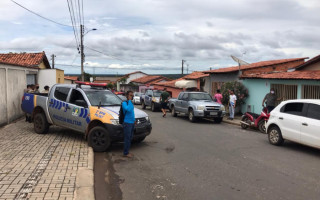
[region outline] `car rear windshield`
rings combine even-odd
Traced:
[[[118,96],[109,91],[103,90],[87,90],[85,92],[92,106],[100,106],[98,105],[105,106],[120,106],[122,101]]]
[[[205,100],[212,101],[212,99],[210,95],[205,93],[190,93],[189,96],[190,101]]]
[[[135,95],[133,96],[140,96],[142,94],[137,92],[133,94]]]
[[[154,92],[154,97],[160,97],[160,96],[162,92],[160,91],[154,91],[153,94]]]

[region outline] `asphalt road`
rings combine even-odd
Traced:
[[[150,115],[153,125],[153,133],[140,144],[133,145],[131,152],[135,155],[134,159],[126,159],[122,157],[122,144],[113,145],[109,152],[105,153],[95,154],[96,182],[104,180],[106,184],[95,185],[97,194],[112,192],[96,199],[114,199],[137,200],[164,199],[179,199],[187,200],[199,199],[203,200],[208,199],[288,199],[292,200],[299,199],[320,199],[320,150],[314,149],[290,142],[285,142],[284,146],[280,147],[273,146],[268,143],[267,136],[258,132],[250,130],[242,130],[240,127],[223,123],[219,124],[204,120],[197,123],[190,123],[186,117],[180,117],[174,118],[169,115],[163,119],[160,112],[153,113],[149,110],[145,111]],[[102,167],[104,161],[108,166]]]

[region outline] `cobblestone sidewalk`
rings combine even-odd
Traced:
[[[74,199],[74,195],[77,173],[79,168],[84,167],[88,167],[88,154],[90,150],[82,134],[54,126],[50,126],[49,133],[42,135],[36,134],[33,129],[33,124],[28,123],[21,120],[1,128],[0,129],[0,199],[69,199]]]

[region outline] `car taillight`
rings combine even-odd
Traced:
[[[22,101],[23,101],[25,97],[23,94]]]

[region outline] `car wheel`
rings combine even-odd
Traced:
[[[156,111],[154,103],[153,104],[152,102],[151,107],[152,112],[155,112]]]
[[[177,114],[173,105],[171,109],[171,114],[173,117],[177,117]]]
[[[223,120],[223,118],[221,117],[217,118],[214,118],[214,122],[217,123],[221,123]]]
[[[191,122],[195,122],[196,120],[196,119],[194,115],[193,109],[190,109],[188,115],[189,121]]]
[[[143,137],[133,140],[133,143],[140,143],[144,141],[146,137]]]
[[[142,109],[146,109],[146,105],[145,104],[143,100],[141,105],[142,107]]]
[[[34,129],[36,133],[40,134],[44,134],[48,132],[49,128],[49,123],[47,121],[46,117],[44,113],[36,113],[34,119]]]
[[[265,120],[261,120],[258,124],[259,131],[262,133],[266,134],[266,125],[265,127],[266,123]]]
[[[269,128],[268,133],[268,137],[269,141],[271,144],[279,146],[283,144],[284,140],[282,137],[282,135],[280,129],[276,126],[272,126],[274,127]]]
[[[249,120],[247,116],[244,116],[241,121],[247,123],[248,123]],[[243,129],[247,129],[249,126],[245,124],[241,123],[241,128]]]
[[[106,128],[99,126],[92,128],[89,132],[88,142],[95,152],[103,152],[107,150],[110,146],[111,143],[108,131],[107,132]]]

